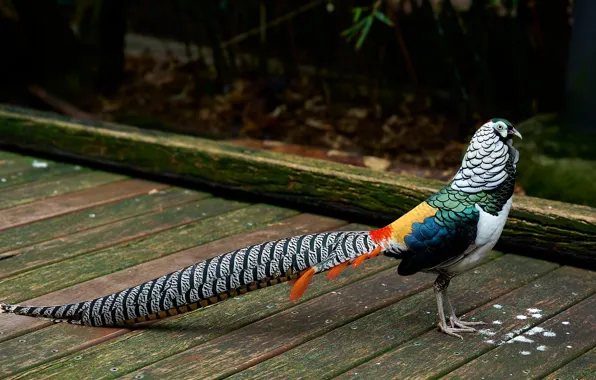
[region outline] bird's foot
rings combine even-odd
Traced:
[[[470,326],[474,326],[486,324],[486,322],[478,321],[463,321],[458,318],[454,316],[453,316],[449,318],[449,319],[451,327],[455,327],[464,329],[468,329],[469,332],[474,332],[477,330],[475,329]]]
[[[476,330],[472,328],[467,327],[461,328],[447,326],[443,326],[440,322],[438,325],[440,331],[448,335],[453,336],[459,338],[463,340],[463,337],[456,333],[464,333],[475,332]]]

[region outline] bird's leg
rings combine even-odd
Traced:
[[[449,319],[451,327],[467,328],[471,331],[477,331],[470,326],[487,324],[486,322],[478,321],[471,322],[467,321],[463,321],[456,316],[455,311],[448,297],[448,291],[446,286],[443,291],[444,299],[447,309],[450,315]]]
[[[446,321],[444,309],[444,300],[449,306],[451,310],[453,310],[450,306],[449,300],[445,298],[445,291],[449,284],[451,277],[444,274],[440,274],[437,278],[433,286],[435,293],[437,304],[438,311],[440,320],[438,326],[441,331],[449,335],[457,337],[461,339],[464,338],[456,333],[470,332],[474,332],[475,329],[467,327],[460,327],[448,326]]]

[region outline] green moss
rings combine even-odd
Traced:
[[[574,158],[559,158],[555,159],[544,155],[525,155],[523,162],[520,161],[518,173],[518,181],[524,188],[528,195],[585,205],[596,207],[596,161],[591,161]]]
[[[521,158],[518,167],[518,182],[526,191],[528,195],[544,198],[592,206],[596,206],[596,136],[589,136],[581,134],[567,132],[564,120],[555,115],[540,115],[520,123],[517,127],[523,136],[523,140],[516,142],[516,146],[520,151]]]

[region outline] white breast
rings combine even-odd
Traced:
[[[510,198],[503,207],[503,209],[495,216],[484,211],[479,205],[474,205],[479,212],[479,219],[477,227],[477,233],[474,248],[470,251],[458,262],[448,267],[449,272],[455,274],[461,273],[485,258],[490,250],[494,247],[500,237],[512,204],[512,198]]]
[[[490,245],[491,250],[498,240],[501,234],[511,208],[512,202],[512,197],[505,204],[500,212],[495,216],[485,212],[478,204],[474,205],[479,212],[479,219],[477,227],[477,234],[475,244],[478,246]]]

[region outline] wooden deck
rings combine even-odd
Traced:
[[[147,379],[154,378],[315,378],[409,378],[514,379],[537,378],[559,379],[596,378],[596,272],[510,254],[494,253],[489,261],[455,279],[450,289],[456,309],[470,318],[489,322],[480,334],[466,335],[463,341],[436,332],[436,306],[431,288],[433,276],[421,274],[405,278],[396,275],[396,261],[383,257],[365,262],[359,269],[348,269],[332,282],[317,274],[304,297],[295,305],[289,299],[289,286],[279,285],[134,330],[84,327],[4,314],[0,315],[0,377],[17,378]],[[265,204],[251,204],[218,197],[211,194],[94,170],[88,168],[0,151],[0,303],[59,304],[93,298],[143,282],[193,263],[242,246],[291,235],[335,229],[357,229],[369,227]]]

